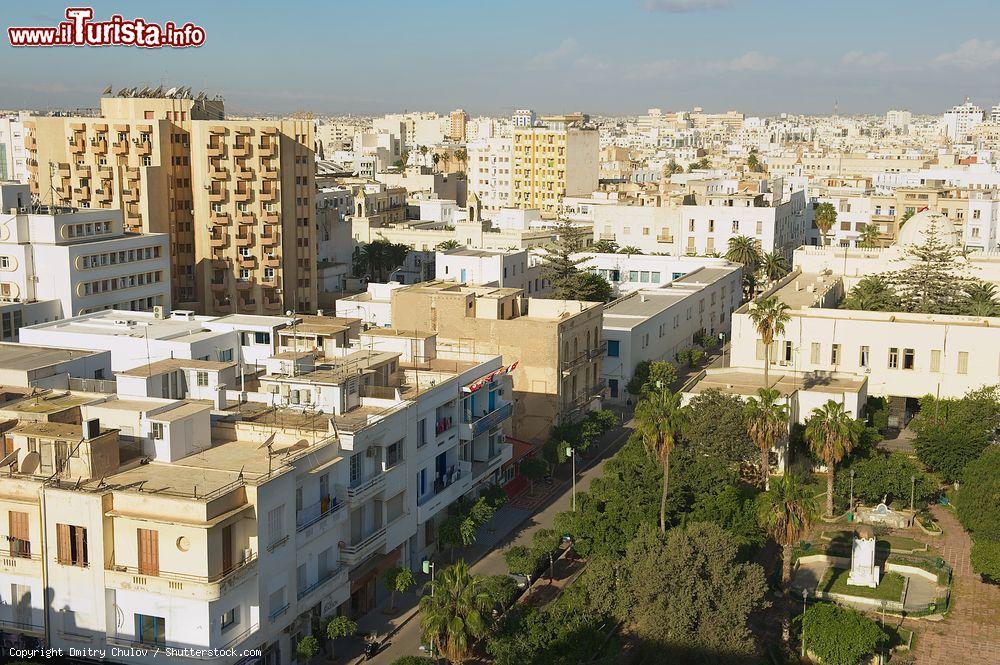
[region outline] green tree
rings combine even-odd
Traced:
[[[295,645],[295,653],[298,660],[306,663],[310,662],[314,656],[319,652],[319,642],[313,635],[305,635]]]
[[[837,219],[837,212],[834,206],[828,202],[824,202],[815,206],[814,211],[814,224],[821,234],[821,244],[824,246],[828,245],[827,236],[836,223]]]
[[[854,471],[853,487],[855,499],[869,505],[874,505],[882,501],[883,497],[889,496],[889,502],[900,501],[896,506],[909,504],[911,488],[911,477],[916,479],[912,482],[915,505],[922,506],[934,500],[938,494],[937,483],[907,456],[901,453],[887,454],[877,450],[868,457],[858,458],[853,456],[849,464],[836,471],[835,492],[839,504],[847,507],[852,486],[850,472]]]
[[[510,573],[523,575],[529,578],[533,577],[538,568],[539,560],[537,552],[525,546],[517,545],[508,548],[503,551],[503,557]]]
[[[936,314],[957,314],[962,312],[963,296],[969,280],[964,276],[965,265],[957,260],[961,253],[960,248],[947,243],[939,232],[936,219],[932,217],[929,221],[922,244],[906,246],[906,267],[888,274],[888,279],[900,297],[903,311]]]
[[[790,321],[789,306],[774,296],[769,296],[750,303],[748,307],[750,318],[760,338],[764,353],[764,388],[770,388],[769,375],[769,366],[771,362],[771,347],[776,336],[784,335],[785,329],[785,324]]]
[[[576,299],[588,302],[607,302],[611,300],[613,296],[613,290],[608,280],[595,272],[589,271],[582,271],[579,277],[579,285]]]
[[[756,398],[750,397],[747,401],[745,409],[745,418],[747,425],[747,431],[751,439],[756,445],[760,453],[760,480],[762,488],[767,486],[769,474],[769,454],[787,433],[789,413],[787,404],[778,402],[782,394],[775,388],[758,388]]]
[[[582,279],[584,273],[578,266],[590,257],[584,256],[574,256],[585,249],[587,232],[583,227],[578,226],[567,220],[560,220],[553,229],[557,239],[547,248],[548,252],[542,257],[541,268],[542,275],[552,286],[554,299],[578,300],[583,288]]]
[[[868,311],[900,311],[902,307],[900,299],[887,278],[883,275],[871,275],[862,278],[851,290],[841,303],[840,307],[846,309]]]
[[[449,239],[441,242],[436,245],[434,249],[441,251],[446,251],[456,249],[462,246],[458,241],[453,239]]]
[[[482,579],[471,575],[465,562],[460,560],[439,573],[432,584],[432,594],[421,597],[419,604],[421,615],[420,625],[424,641],[432,645],[436,652],[452,663],[462,663],[471,655],[473,642],[486,634],[489,628],[488,616],[494,602],[484,588]]]
[[[667,361],[640,361],[636,366],[632,377],[626,386],[626,390],[631,394],[640,397],[654,390],[670,387],[677,379],[676,367]]]
[[[775,282],[786,276],[791,271],[787,260],[784,255],[774,252],[762,253],[760,256],[760,271],[768,282]]]
[[[763,170],[763,166],[757,154],[756,149],[751,149],[747,158],[747,167],[750,172],[759,172]]]
[[[683,173],[683,168],[678,164],[674,158],[671,158],[665,167],[665,172],[668,177],[676,173]]]
[[[806,424],[804,436],[813,454],[827,466],[827,486],[826,515],[833,516],[833,494],[836,465],[843,459],[850,454],[859,441],[862,428],[859,423],[847,414],[842,404],[829,399],[826,403],[814,409]]]
[[[970,554],[970,561],[973,570],[991,583],[1000,583],[1000,541],[994,541],[982,539],[978,539],[973,542]]]
[[[808,531],[817,511],[816,503],[807,486],[803,485],[794,474],[787,475],[772,479],[769,489],[758,497],[760,524],[782,549],[782,560],[781,583],[784,596],[788,598],[791,582],[792,558],[792,549]],[[786,614],[783,618],[783,640],[787,644],[790,638],[789,618]]]
[[[971,282],[965,286],[964,299],[962,306],[963,313],[972,316],[994,317],[1000,315],[1000,306],[997,301],[997,288],[995,284],[984,282]]]
[[[326,635],[330,643],[330,653],[331,659],[334,658],[334,646],[337,639],[351,636],[357,633],[358,628],[357,623],[346,616],[339,615],[332,618],[326,625]]]
[[[639,637],[665,647],[662,662],[690,662],[706,653],[718,654],[712,662],[734,662],[754,653],[754,641],[747,625],[751,614],[767,606],[766,595],[767,588],[763,570],[758,564],[740,562],[737,545],[733,536],[714,524],[692,523],[661,534],[649,525],[644,526],[630,544],[622,563],[624,592],[634,598],[629,617]]]
[[[744,272],[755,273],[759,268],[761,264],[761,253],[757,240],[749,236],[742,235],[729,237],[725,258],[730,261],[741,264],[744,268]]]
[[[857,246],[864,248],[876,248],[880,245],[881,231],[879,225],[875,223],[867,223],[863,228],[857,240]]]
[[[534,483],[545,477],[550,471],[549,465],[542,457],[533,456],[523,459],[520,463],[520,474],[526,478],[529,482],[529,493],[533,493]]]
[[[597,253],[617,253],[618,249],[618,245],[612,240],[600,239],[591,245],[590,249]]]
[[[389,608],[391,612],[397,611],[396,600],[396,593],[404,593],[417,584],[416,580],[411,570],[407,567],[393,567],[386,571],[384,575],[384,581],[386,588],[390,593],[390,603]]]
[[[710,168],[710,160],[706,157],[701,158],[701,159],[694,161],[689,164],[688,171],[690,173],[699,170],[705,170]]]
[[[867,662],[872,655],[882,652],[888,642],[888,637],[877,623],[860,612],[849,608],[843,608],[831,603],[816,603],[808,608],[801,617],[804,644],[807,649],[818,657],[824,665],[859,665]]]
[[[743,400],[737,396],[724,393],[713,388],[694,396],[689,403],[690,410],[688,423],[684,433],[684,446],[697,454],[714,456],[738,468],[750,467],[756,454],[756,448],[748,433],[747,423]]]
[[[741,551],[741,559],[749,559],[752,554],[764,542],[764,533],[759,521],[756,498],[732,485],[723,485],[716,492],[709,494],[699,494],[684,517],[687,522],[711,522],[723,528],[733,536]]]
[[[641,439],[649,455],[655,459],[662,468],[662,487],[659,524],[661,532],[666,532],[666,509],[669,481],[670,455],[688,420],[688,409],[682,406],[680,394],[672,392],[665,387],[648,394],[639,402],[634,414],[635,432]]]
[[[914,448],[919,459],[931,470],[948,482],[957,482],[961,480],[963,471],[969,463],[979,457],[988,444],[994,440],[994,433],[1000,426],[1000,393],[995,385],[971,391],[960,399],[937,399],[930,395],[920,398],[920,411],[910,424],[915,433]]]
[[[493,603],[494,608],[499,611],[503,611],[507,609],[516,597],[518,588],[517,583],[513,578],[508,575],[495,575],[482,578],[482,585],[483,591],[489,595]]]
[[[977,542],[988,540],[1000,542],[1000,446],[993,445],[987,448],[982,454],[967,465],[963,473],[963,482],[956,496],[956,509],[959,520]]]

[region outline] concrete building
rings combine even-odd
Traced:
[[[28,154],[25,145],[26,132],[23,121],[30,116],[26,111],[15,115],[0,116],[0,182],[9,181],[25,184],[29,183]]]
[[[365,292],[337,299],[336,304],[336,313],[338,317],[357,318],[367,327],[383,327],[387,328],[392,326],[391,299],[391,292],[405,285],[397,282],[382,283],[368,283]]]
[[[0,215],[0,300],[25,304],[56,300],[58,304],[56,318],[84,314],[104,309],[151,311],[155,308],[170,309],[170,259],[166,234],[128,233],[123,230],[121,212],[117,210],[54,210]],[[2,184],[4,201],[11,186]],[[22,189],[26,198],[28,185],[17,185]]]
[[[702,269],[728,271],[737,286],[737,299],[740,292],[741,266],[720,258],[659,255],[641,255],[593,253],[580,253],[573,255],[573,259],[584,259],[578,266],[582,270],[589,270],[598,274],[610,283],[615,296],[622,296],[634,291],[656,289],[668,286],[677,281]]]
[[[503,208],[512,206],[512,181],[511,176],[512,142],[510,138],[497,137],[470,141],[466,147],[468,155],[467,176],[468,190],[479,198],[484,219],[491,219]]]
[[[534,111],[529,109],[519,109],[514,112],[511,117],[511,125],[516,128],[523,127],[533,127],[536,122],[536,115]]]
[[[680,276],[673,277],[670,283],[656,287],[640,288],[604,306],[603,333],[607,351],[603,361],[602,376],[608,387],[608,398],[623,401],[627,398],[626,388],[640,362],[666,361],[675,363],[677,353],[695,347],[703,336],[728,339],[733,313],[742,303],[741,269],[739,266],[700,267]]]
[[[502,355],[505,365],[512,366],[514,401],[513,436],[526,441],[541,442],[546,438],[553,423],[576,417],[598,404],[606,389],[600,378],[600,365],[604,352],[602,337],[602,305],[598,303],[527,298],[521,289],[468,286],[456,283],[435,281],[400,288],[392,292],[392,320],[395,325],[436,332],[439,349]]]
[[[127,232],[169,233],[173,305],[208,314],[276,314],[289,310],[309,311],[316,307],[316,243],[315,239],[313,123],[305,120],[225,120],[222,99],[193,98],[183,89],[168,95],[136,97],[128,91],[102,98],[100,117],[36,117],[25,123],[33,192],[42,203],[63,206],[122,209]]]
[[[953,107],[943,114],[941,120],[941,132],[945,137],[954,142],[963,142],[968,140],[974,128],[984,122],[985,116],[982,108],[970,103],[967,98],[964,103]]]
[[[466,139],[466,128],[469,118],[467,113],[462,109],[456,109],[449,114],[449,126],[448,139],[453,142],[458,143],[463,143]]]
[[[541,261],[538,255],[528,250],[508,251],[460,248],[451,250],[437,252],[435,260],[435,279],[443,281],[452,281],[473,286],[490,286],[522,289],[528,297],[541,297],[549,291],[547,283],[542,277]]]
[[[599,176],[599,139],[597,130],[585,128],[583,115],[543,117],[546,126],[514,127],[512,144],[512,207],[535,208],[552,217],[559,212],[564,196],[587,194],[597,189]]]

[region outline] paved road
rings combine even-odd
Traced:
[[[472,567],[472,572],[478,575],[488,575],[505,574],[507,570],[502,554],[503,549],[511,545],[529,545],[533,534],[539,529],[551,527],[557,513],[572,509],[572,485],[568,483],[557,491],[544,507],[511,533]],[[370,661],[374,665],[388,665],[401,656],[410,655],[426,655],[419,652],[420,640],[419,615],[403,626],[393,637],[381,653]],[[596,456],[596,463],[583,471],[578,470],[577,491],[587,491],[593,479],[602,475],[604,466],[607,460],[625,441],[631,430],[625,428],[617,434],[603,451]]]

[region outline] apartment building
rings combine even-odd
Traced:
[[[540,209],[545,215],[553,216],[559,213],[563,196],[587,194],[597,189],[599,177],[599,138],[597,130],[585,127],[585,117],[580,115],[542,117],[543,126],[514,127],[512,139],[512,207]]]
[[[634,247],[646,254],[669,254],[676,255],[682,253],[677,241],[680,236],[681,208],[672,201],[667,200],[659,194],[647,194],[611,196],[596,192],[592,197],[567,198],[564,206],[574,211],[578,219],[589,219],[593,224],[594,241],[604,240],[616,243],[620,247]]]
[[[512,454],[502,432],[511,413],[509,372],[498,357],[437,353],[434,335],[381,331],[360,346],[316,359],[305,374],[283,374],[279,362],[263,383],[277,391],[254,393],[236,409],[145,395],[140,385],[163,369],[127,373],[139,395],[51,392],[14,397],[0,407],[0,413],[15,424],[6,433],[5,463],[11,468],[0,492],[0,536],[8,544],[0,561],[0,627],[21,644],[80,649],[120,649],[114,660],[129,663],[153,663],[151,647],[204,650],[170,657],[179,662],[233,663],[240,657],[204,655],[210,650],[259,650],[261,663],[294,663],[297,640],[335,614],[358,616],[372,609],[383,571],[398,564],[418,569],[423,558],[436,550],[436,530],[451,503],[499,480],[499,470]],[[176,368],[210,373],[215,368],[200,365]],[[294,402],[296,406],[265,406],[271,401]]]
[[[463,143],[466,139],[466,129],[469,118],[467,113],[462,109],[456,109],[449,114],[449,129],[447,138],[451,141],[457,143]]]
[[[167,235],[154,233],[128,233],[124,231],[121,211],[112,209],[78,210],[56,208],[10,214],[0,213],[0,300],[26,304],[55,300],[58,304],[53,319],[107,309],[143,311],[170,307],[170,262]],[[7,201],[10,188],[19,188],[28,197],[28,185],[0,185],[5,191],[1,199]]]
[[[553,423],[576,417],[596,405],[606,392],[599,373],[604,347],[602,332],[602,303],[527,298],[521,288],[473,287],[451,282],[432,281],[395,289],[391,296],[392,325],[437,332],[439,347],[460,351],[502,355],[504,365],[512,367],[514,405],[513,434],[516,438],[537,443],[546,439]]]
[[[615,296],[622,296],[637,290],[657,289],[669,286],[685,277],[703,269],[729,271],[731,277],[734,281],[739,292],[741,266],[722,258],[683,256],[607,253],[579,253],[573,255],[573,260],[582,259],[578,267],[582,270],[588,270],[598,274],[609,282]]]
[[[951,141],[958,142],[964,142],[969,140],[971,134],[975,127],[984,122],[985,116],[983,109],[973,104],[967,98],[963,104],[954,106],[942,115],[940,126],[942,134]]]
[[[27,112],[22,112],[17,114],[0,117],[0,182],[9,181],[27,184],[29,180],[28,156],[25,144],[25,138],[26,134],[24,122],[29,116]]]
[[[336,299],[336,313],[338,317],[358,318],[365,327],[383,327],[387,328],[392,326],[391,299],[391,292],[405,285],[398,282],[378,283],[373,282],[367,284],[365,292]]]
[[[470,141],[466,147],[468,156],[467,173],[468,190],[477,196],[481,205],[484,218],[492,219],[501,209],[512,205],[512,181],[511,177],[512,143],[511,138],[496,137]]]
[[[692,348],[700,342],[700,336],[728,339],[733,313],[742,303],[741,266],[731,264],[715,267],[703,266],[674,278],[667,284],[657,287],[648,284],[604,305],[603,334],[607,349],[602,368],[602,378],[607,382],[609,399],[623,401],[627,398],[626,386],[633,377],[636,366],[643,361],[665,361],[676,363],[676,353]]]
[[[313,124],[307,120],[226,121],[222,99],[192,98],[186,88],[166,95],[138,97],[127,91],[102,98],[100,117],[36,117],[25,123],[33,194],[44,204],[85,208],[121,208],[127,232],[168,233],[170,242],[172,303],[203,313],[277,314],[289,310],[314,310],[316,297]]]
[[[445,281],[454,281],[472,286],[490,286],[522,289],[528,297],[540,297],[549,290],[547,282],[542,276],[542,268],[540,256],[527,250],[510,251],[458,248],[456,249],[437,252],[434,260],[435,272],[435,279]]]

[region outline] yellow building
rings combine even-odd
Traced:
[[[32,191],[42,203],[87,208],[122,208],[126,230],[170,233],[172,292],[173,305],[207,314],[277,314],[288,310],[309,311],[316,307],[313,123],[306,120],[251,121],[224,121],[223,101],[191,97],[182,91],[172,95],[103,97],[100,117],[37,117],[26,124]]]
[[[588,195],[598,188],[599,176],[599,139],[597,130],[584,128],[584,115],[543,117],[544,126],[515,128],[513,134],[512,163],[512,206],[523,209],[532,208],[541,210],[546,216],[554,216],[559,212],[563,197],[570,195]]]

